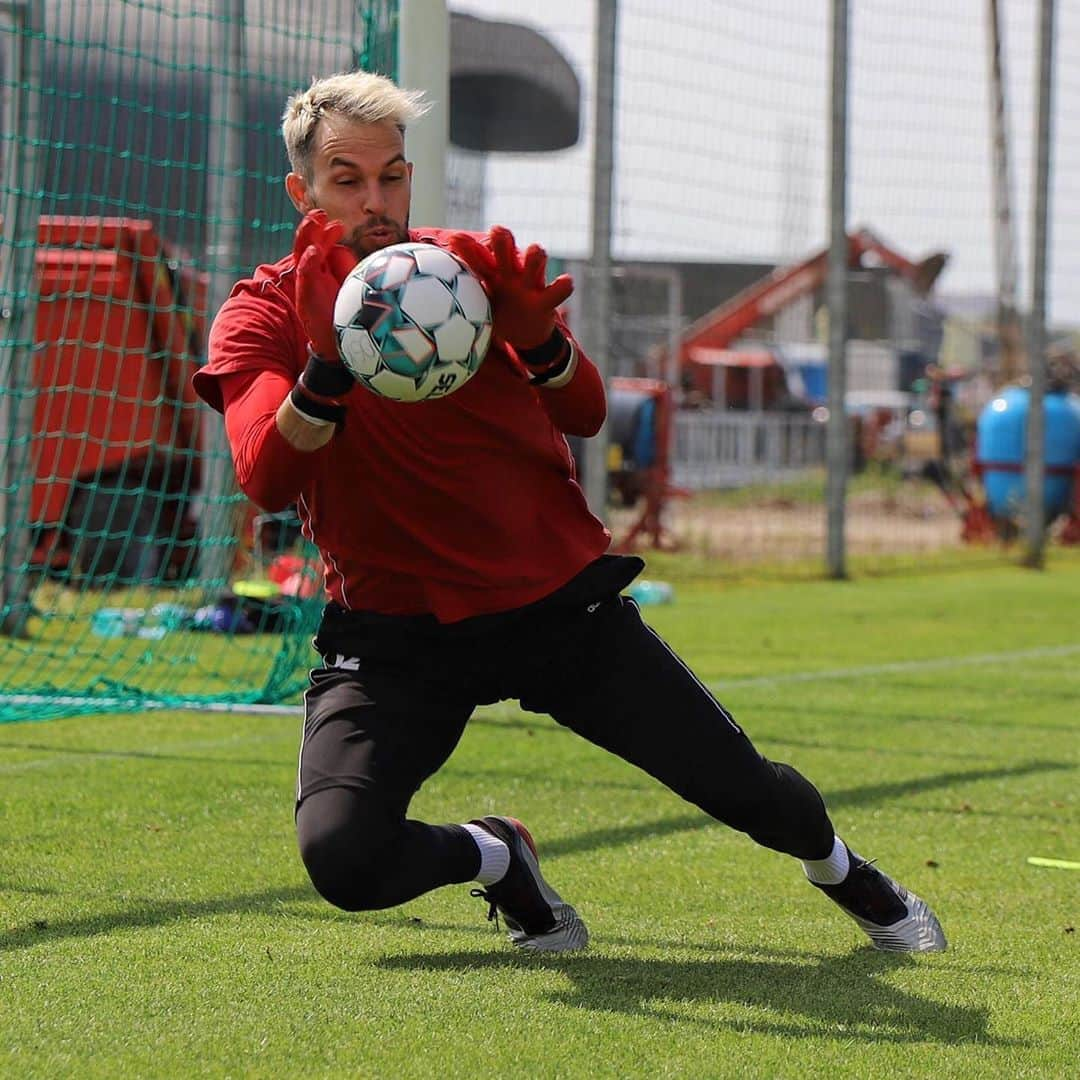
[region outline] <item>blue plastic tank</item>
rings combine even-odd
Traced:
[[[1010,387],[998,394],[983,410],[977,420],[976,458],[984,465],[983,482],[988,507],[993,517],[1010,518],[1021,514],[1026,496],[1026,484],[1023,466],[1026,456],[1026,432],[1030,395],[1027,388]],[[1055,390],[1046,394],[1044,400],[1045,436],[1044,446],[1047,466],[1074,469],[1080,461],[1080,396]],[[1048,521],[1070,509],[1074,476],[1069,474],[1047,474],[1044,483],[1044,504]],[[993,468],[995,464],[1020,466],[1019,472]]]

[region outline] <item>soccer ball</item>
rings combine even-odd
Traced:
[[[460,388],[475,374],[485,356],[491,337],[491,310],[488,296],[472,271],[451,252],[429,243],[407,243],[391,245],[366,257],[350,273],[338,291],[333,315],[342,361],[364,386],[381,396],[399,402],[416,402],[442,397]]]

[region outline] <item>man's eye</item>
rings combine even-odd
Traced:
[[[354,179],[348,178],[337,179],[336,184],[339,186],[350,186],[356,183]]]

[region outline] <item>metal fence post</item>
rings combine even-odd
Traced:
[[[1041,0],[1038,72],[1038,94],[1032,236],[1032,297],[1028,331],[1028,350],[1030,378],[1025,477],[1027,493],[1026,506],[1026,548],[1024,564],[1034,569],[1044,565],[1046,535],[1044,486],[1045,466],[1045,426],[1044,403],[1046,383],[1046,316],[1047,242],[1053,77],[1054,0]]]
[[[832,0],[831,104],[830,115],[830,244],[828,258],[827,296],[829,317],[828,398],[826,508],[827,540],[827,573],[832,578],[845,578],[845,505],[849,451],[849,432],[845,408],[847,322],[847,280],[848,246],[846,223],[847,96],[848,42],[848,0]]]
[[[591,255],[586,274],[586,286],[583,309],[583,343],[606,385],[610,370],[610,323],[612,311],[611,251],[616,34],[617,26],[617,0],[596,0],[596,23],[593,175],[592,180],[592,238]],[[608,430],[606,424],[597,435],[586,441],[584,479],[586,496],[592,513],[603,520],[607,519],[608,457]]]
[[[1001,13],[999,0],[988,0],[987,10],[991,106],[991,129],[993,138],[994,196],[994,248],[996,271],[997,315],[1000,359],[999,382],[1011,382],[1021,373],[1024,359],[1021,347],[1017,299],[1017,267],[1012,206],[1012,194],[1002,49]]]

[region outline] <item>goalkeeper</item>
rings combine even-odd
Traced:
[[[486,236],[409,226],[411,167],[405,156],[404,131],[426,108],[419,95],[376,75],[358,72],[322,78],[288,100],[282,130],[292,169],[284,184],[301,219],[291,253],[237,284],[212,323],[208,362],[194,377],[196,392],[223,415],[239,484],[255,503],[271,512],[296,504],[305,531],[322,551],[328,600],[315,641],[323,665],[311,672],[299,760],[296,823],[301,857],[318,892],[347,911],[389,908],[440,886],[470,882],[523,949],[554,952],[584,947],[588,934],[579,913],[542,877],[533,838],[512,816],[486,815],[465,823],[428,824],[406,816],[413,793],[448,760],[476,706],[513,698],[638,767],[714,818],[801,862],[809,880],[850,914],[878,948],[928,952],[946,947],[941,928],[927,905],[854,853],[837,837],[817,789],[791,766],[764,759],[726,709],[647,625],[623,590],[643,568],[640,558],[607,554],[611,536],[586,507],[565,436],[594,436],[606,417],[603,382],[556,311],[573,290],[569,277],[547,281],[545,254],[535,245],[520,253],[509,231],[495,227]],[[468,383],[451,396],[419,404],[399,404],[358,388],[338,358],[332,312],[338,285],[360,257],[406,239],[444,246],[459,255],[480,276],[492,300],[494,337],[484,364]]]

